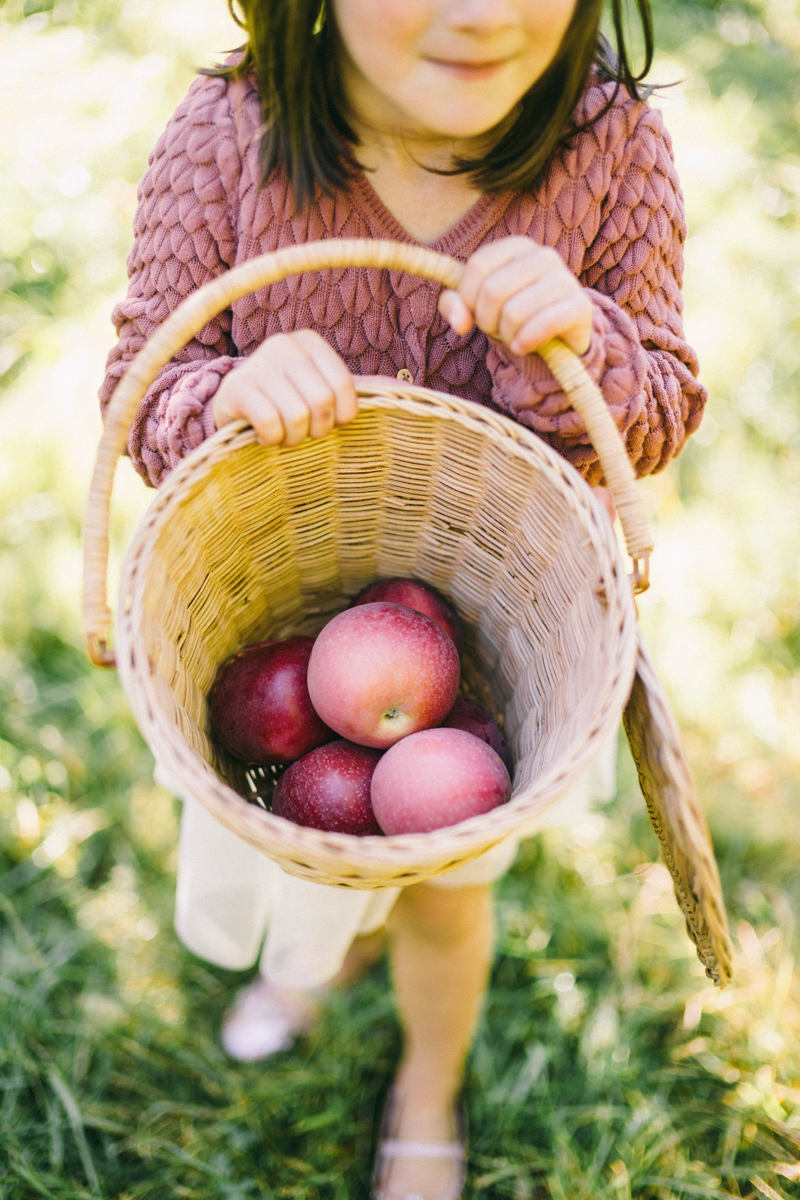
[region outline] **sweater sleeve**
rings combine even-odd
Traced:
[[[629,101],[613,109],[597,138],[601,143],[616,142],[620,149],[601,212],[599,230],[584,255],[580,281],[586,287],[594,309],[591,344],[582,361],[601,389],[639,477],[664,468],[699,424],[706,399],[705,389],[697,382],[698,361],[683,337],[681,283],[686,230],[682,196],[674,164],[670,140],[660,113],[641,103]],[[534,355],[523,359],[494,341],[487,357],[495,404],[532,428],[577,467],[593,486],[601,482],[602,472],[583,425],[541,359]]]
[[[149,336],[189,294],[230,267],[234,263],[235,243],[232,213],[236,180],[241,170],[234,127],[224,79],[197,79],[154,149],[138,193],[139,203],[134,226],[135,241],[128,259],[129,288],[125,300],[115,308],[113,318],[119,341],[110,354],[100,395],[102,411],[106,409],[120,377]],[[236,363],[236,350],[231,337],[232,314],[227,310],[208,323],[162,371],[149,389],[135,419],[128,442],[128,453],[146,482],[155,487],[176,463],[215,429],[211,405],[220,381]]]

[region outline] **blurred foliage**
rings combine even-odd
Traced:
[[[498,891],[498,961],[470,1068],[471,1196],[606,1200],[800,1196],[800,998],[793,969],[800,892],[797,772],[800,764],[800,529],[798,367],[800,336],[800,14],[796,0],[654,0],[660,54],[652,77],[668,85],[656,96],[673,134],[687,201],[686,318],[712,397],[709,415],[679,463],[642,486],[658,534],[653,589],[641,602],[643,630],[671,691],[712,825],[738,949],[733,987],[720,995],[707,985],[684,931],[626,759],[616,801],[576,829],[531,842]],[[398,1050],[397,1026],[383,968],[332,1002],[325,1020],[304,1043],[258,1068],[231,1065],[217,1044],[217,1027],[239,977],[193,960],[170,932],[177,813],[172,799],[151,783],[151,766],[115,677],[87,666],[79,628],[80,520],[99,422],[94,397],[111,337],[108,314],[123,288],[136,184],[149,150],[193,74],[240,41],[219,0],[4,0],[0,19],[0,415],[0,1198],[366,1197],[375,1117]],[[113,527],[118,552],[148,497],[129,468],[121,472]]]

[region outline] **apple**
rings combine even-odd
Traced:
[[[361,836],[382,834],[373,814],[370,796],[371,778],[383,752],[337,739],[314,750],[289,766],[279,780],[273,793],[272,812],[300,825]]]
[[[309,636],[294,636],[286,639],[253,644],[230,657],[220,668],[210,695],[210,712],[213,731],[228,752],[245,763],[264,766],[291,763],[315,748],[333,739],[334,734],[315,712],[310,699],[306,680],[308,664],[314,642]]]
[[[485,742],[463,730],[440,727],[419,732],[403,739],[384,753],[373,774],[371,790],[373,810],[380,828],[387,835],[429,832],[487,812],[508,800],[511,793],[509,773],[497,753]]]
[[[460,655],[463,648],[463,636],[460,618],[454,607],[443,595],[430,585],[410,578],[393,578],[386,580],[380,580],[370,585],[359,593],[352,602],[352,606],[381,601],[397,603],[413,609],[424,614],[441,626],[453,640]]]
[[[460,678],[460,660],[453,641],[435,621],[405,606],[387,602],[376,602],[352,607],[337,615],[325,626],[315,641],[308,667],[308,688],[313,706],[321,718],[341,736],[359,744],[384,749],[408,735],[439,724],[453,707]]]
[[[509,745],[500,730],[484,707],[474,700],[459,694],[451,711],[442,723],[442,727],[460,729],[472,734],[487,743],[500,757],[510,774],[513,769],[513,759]]]

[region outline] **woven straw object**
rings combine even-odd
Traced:
[[[637,635],[632,588],[608,520],[576,471],[531,431],[499,414],[455,397],[377,377],[357,380],[360,414],[350,425],[294,448],[260,446],[250,426],[232,422],[204,442],[169,475],[135,533],[125,561],[117,619],[117,653],[110,651],[111,613],[107,603],[108,527],[114,472],[140,401],[162,367],[212,318],[240,296],[302,271],[359,265],[400,270],[455,288],[463,265],[424,248],[386,242],[332,240],[295,247],[243,263],[190,296],[154,334],[127,369],[111,401],[95,468],[86,519],[84,620],[91,658],[100,665],[118,665],[135,717],[161,768],[227,827],[295,875],[334,886],[369,888],[412,884],[459,866],[528,824],[563,795],[618,726],[623,710],[646,802],[692,936],[708,975],[722,985],[730,978],[730,945],[716,862],[669,708]],[[391,575],[422,578],[452,597],[465,624],[464,682],[503,722],[516,762],[512,800],[487,814],[428,834],[359,838],[301,827],[273,815],[262,805],[270,780],[230,760],[209,738],[207,696],[221,662],[247,642],[299,632],[315,633],[366,584]],[[651,538],[629,461],[601,394],[570,350],[554,340],[539,351],[585,422],[618,509],[638,591],[646,587]]]

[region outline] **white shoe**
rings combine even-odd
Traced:
[[[234,1003],[224,1018],[221,1029],[221,1042],[224,1049],[232,1058],[242,1062],[259,1061],[281,1051],[290,1049],[299,1034],[308,1032],[317,1014],[317,1007],[312,998],[303,993],[277,987],[262,977],[258,977],[238,993]]]
[[[372,1200],[425,1200],[419,1192],[406,1193],[404,1197],[390,1197],[386,1190],[391,1161],[398,1159],[444,1160],[452,1162],[452,1176],[451,1185],[444,1194],[440,1193],[439,1200],[460,1200],[466,1177],[466,1137],[463,1111],[459,1111],[457,1122],[457,1139],[451,1142],[436,1142],[401,1140],[392,1136],[397,1126],[402,1099],[400,1091],[396,1087],[391,1089],[387,1096],[377,1150],[373,1179]]]

